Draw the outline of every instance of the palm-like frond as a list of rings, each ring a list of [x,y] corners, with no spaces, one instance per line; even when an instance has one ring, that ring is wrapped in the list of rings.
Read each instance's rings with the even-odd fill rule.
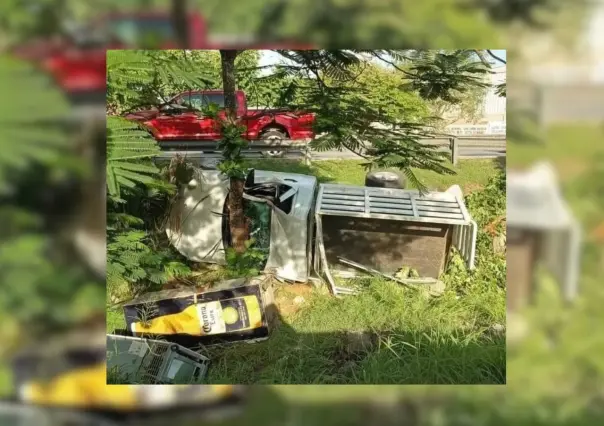
[[[107,158],[106,175],[108,196],[118,200],[124,187],[132,189],[138,184],[148,184],[154,181],[159,171],[151,161],[160,151],[156,141],[145,131],[140,128],[138,124],[116,117],[107,117]]]
[[[315,74],[315,77],[323,76],[335,80],[340,81],[348,79],[352,77],[351,67],[361,63],[361,59],[355,52],[348,50],[276,50],[286,59],[299,66],[302,70],[306,69]]]
[[[462,93],[473,87],[485,88],[489,86],[485,78],[490,71],[488,66],[478,60],[473,59],[473,52],[466,50],[459,50],[452,52],[427,52],[420,54],[410,67],[408,78],[409,82],[408,86],[413,90],[417,90],[424,99],[432,100],[441,99],[453,103],[459,102],[459,98],[456,93]]]
[[[3,152],[0,156],[0,191],[10,191],[12,174],[24,170],[36,163],[47,166],[60,165],[67,159],[66,152],[70,146],[66,123],[68,123],[70,111],[69,105],[60,92],[45,75],[28,65],[6,56],[0,56],[0,93],[2,97],[0,104],[0,148]]]
[[[182,51],[124,50],[107,51],[107,96],[109,104],[116,103],[120,105],[133,104],[142,106],[149,105],[157,105],[157,98],[167,101],[167,89],[183,91],[189,89],[197,89],[205,87],[212,88],[216,86],[216,80],[200,68]]]

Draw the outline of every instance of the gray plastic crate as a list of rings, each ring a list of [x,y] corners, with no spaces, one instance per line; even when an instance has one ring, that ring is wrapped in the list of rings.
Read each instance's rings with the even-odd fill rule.
[[[180,345],[165,341],[109,334],[107,338],[107,361],[108,371],[118,376],[119,380],[125,383],[164,384],[201,384],[207,372],[210,359]]]

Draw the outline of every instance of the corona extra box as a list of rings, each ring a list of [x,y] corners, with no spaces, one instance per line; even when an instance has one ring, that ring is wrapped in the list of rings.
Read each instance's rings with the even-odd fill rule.
[[[208,290],[184,289],[174,289],[148,293],[124,305],[124,311],[128,334],[139,337],[158,337],[191,348],[204,345],[266,339],[269,334],[269,324],[272,320],[274,311],[272,279],[267,277],[229,280],[218,283]]]

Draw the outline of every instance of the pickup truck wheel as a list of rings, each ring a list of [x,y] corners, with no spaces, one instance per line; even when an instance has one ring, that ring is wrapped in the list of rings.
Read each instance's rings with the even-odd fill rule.
[[[365,180],[365,186],[370,187],[392,188],[403,189],[405,188],[405,181],[397,174],[392,172],[386,171],[375,171],[367,174]]]
[[[261,138],[263,140],[267,140],[280,141],[286,139],[286,135],[281,130],[274,128],[270,128],[262,133]],[[281,157],[285,154],[285,150],[263,150],[261,152],[264,157],[269,158],[277,158]]]

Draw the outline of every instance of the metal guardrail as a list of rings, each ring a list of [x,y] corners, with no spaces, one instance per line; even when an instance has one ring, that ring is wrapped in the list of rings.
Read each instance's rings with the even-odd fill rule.
[[[477,137],[425,138],[420,140],[423,144],[437,147],[442,150],[450,152],[450,159],[453,165],[456,165],[460,157],[460,149],[478,149],[486,152],[490,152],[495,156],[506,150],[506,138],[500,136],[494,137],[488,136],[486,137]],[[293,151],[302,156],[308,166],[312,161],[312,152],[309,146],[310,139],[298,140],[282,139],[284,140],[257,140],[251,141],[245,154],[246,158],[261,157],[263,152],[284,150],[285,151]],[[220,157],[218,153],[218,141],[171,141],[159,143],[162,148],[176,149],[176,151],[166,151],[159,158],[170,158],[174,155],[178,154],[192,158],[205,158],[213,160]]]
[[[503,150],[506,150],[506,146],[507,142],[505,138],[472,138],[466,137],[460,138],[452,137],[450,138],[445,138],[423,139],[422,143],[429,145],[437,146],[444,150],[450,151],[450,160],[453,165],[457,165],[460,155],[460,149],[480,149],[486,151],[493,151],[494,153],[498,153]]]

